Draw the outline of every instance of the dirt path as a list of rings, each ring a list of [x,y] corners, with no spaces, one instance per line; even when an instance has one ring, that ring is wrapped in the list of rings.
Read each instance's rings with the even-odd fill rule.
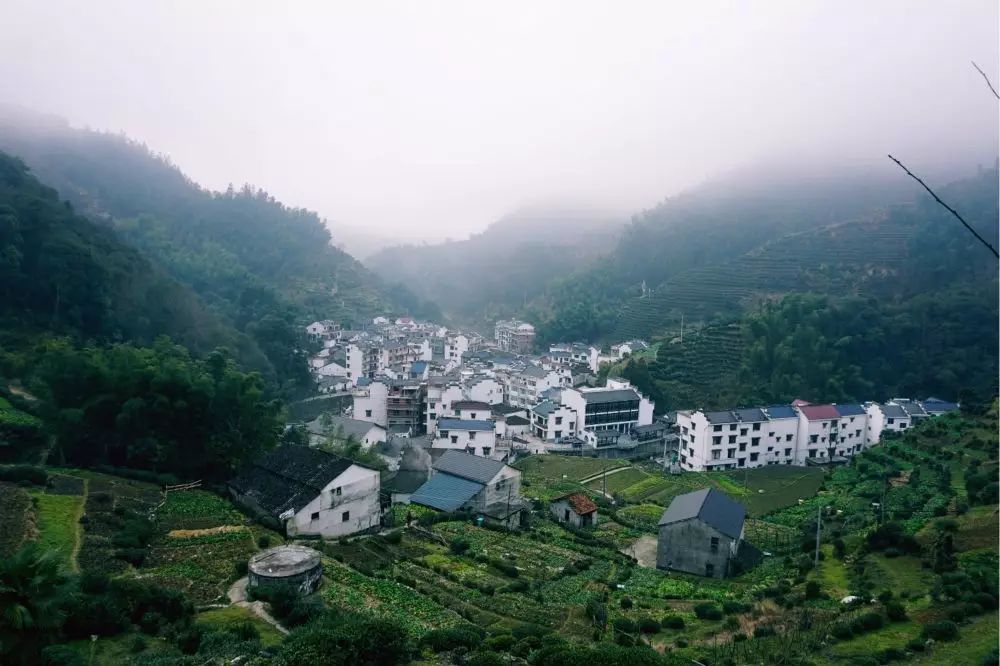
[[[638,560],[638,564],[643,567],[650,568],[655,568],[658,542],[656,536],[650,535],[643,535],[630,546],[620,550],[623,554],[634,557]]]
[[[70,567],[73,572],[79,572],[79,567],[77,559],[82,546],[82,541],[84,529],[80,521],[84,513],[89,491],[89,479],[83,478],[83,487],[82,498],[74,518],[75,524],[74,543],[70,558]]]
[[[635,467],[629,465],[629,466],[620,467],[605,471],[585,478],[578,481],[581,485],[585,485],[590,482],[600,479],[605,476],[610,476],[617,473],[634,468]]]
[[[281,633],[286,635],[290,632],[283,626],[272,616],[267,612],[262,601],[257,601],[251,602],[247,600],[247,594],[246,590],[248,582],[248,577],[243,577],[234,583],[227,592],[227,596],[232,605],[247,608],[261,619],[275,627]]]

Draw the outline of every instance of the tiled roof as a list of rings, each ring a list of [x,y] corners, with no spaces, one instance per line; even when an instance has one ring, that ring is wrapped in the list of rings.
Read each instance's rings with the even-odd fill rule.
[[[751,423],[756,422],[762,422],[767,420],[767,418],[761,409],[757,408],[751,408],[747,409],[739,409],[733,410],[740,422],[747,422]]]
[[[289,444],[281,446],[251,465],[228,484],[237,492],[249,498],[274,517],[290,509],[297,512],[316,497],[326,485],[356,463],[319,449]]]
[[[574,493],[555,498],[553,501],[566,500],[575,513],[579,515],[585,515],[593,512],[598,509],[597,505],[585,493]]]
[[[489,404],[481,401],[468,400],[466,401],[457,401],[452,404],[452,410],[471,410],[473,409],[489,411],[491,408]]]
[[[744,506],[715,488],[707,488],[675,497],[658,522],[660,526],[697,518],[710,525],[726,536],[738,538],[741,533],[746,513]]]
[[[925,410],[930,413],[937,413],[957,410],[959,408],[958,404],[944,401],[934,398],[929,398],[922,403]]]
[[[503,462],[455,450],[449,450],[432,465],[435,470],[484,484],[493,479],[506,466]]]
[[[711,424],[718,424],[733,423],[737,422],[736,414],[729,410],[719,411],[704,412],[707,421]]]
[[[532,412],[541,416],[547,416],[556,410],[559,406],[548,400],[540,403],[532,407]]]
[[[584,391],[580,392],[585,401],[589,404],[628,401],[635,401],[639,400],[639,394],[633,389],[613,389],[611,390],[604,390]]]
[[[439,473],[432,477],[418,488],[410,497],[410,502],[444,511],[453,511],[459,508],[475,496],[484,487],[484,483],[479,483],[445,473]]]
[[[825,405],[805,405],[798,407],[802,414],[809,420],[837,419],[840,415],[835,406],[830,403]]]
[[[491,421],[476,419],[463,419],[443,418],[438,420],[438,430],[447,430],[490,431],[494,430],[494,425]]]
[[[428,470],[401,470],[388,482],[385,485],[385,489],[395,493],[411,493],[415,491],[428,480]]]
[[[906,418],[909,416],[904,409],[898,405],[894,404],[884,404],[880,406],[883,413],[887,418]]]
[[[866,411],[862,405],[858,404],[838,404],[834,406],[840,416],[852,416],[865,415]]]
[[[506,417],[506,424],[509,426],[518,426],[529,425],[530,421],[523,417],[517,415],[514,415]]]
[[[798,415],[792,406],[785,405],[774,405],[764,408],[770,419],[798,418]]]

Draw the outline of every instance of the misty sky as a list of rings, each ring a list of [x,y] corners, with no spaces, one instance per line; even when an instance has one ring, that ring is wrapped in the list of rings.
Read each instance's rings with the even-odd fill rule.
[[[288,203],[310,207],[331,220],[399,238],[460,238],[518,207],[549,202],[627,211],[644,208],[715,173],[777,155],[882,160],[888,151],[916,165],[967,154],[992,159],[997,147],[997,103],[969,62],[974,59],[998,81],[998,9],[996,0],[677,2],[351,2],[86,1],[2,0],[0,9],[0,100],[64,116],[73,124],[124,132],[169,155],[190,177],[215,190],[251,181]]]

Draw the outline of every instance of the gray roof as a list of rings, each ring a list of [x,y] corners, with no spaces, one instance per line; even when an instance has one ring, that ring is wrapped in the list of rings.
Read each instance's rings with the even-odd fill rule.
[[[865,415],[866,411],[862,405],[858,404],[836,404],[835,407],[840,416],[850,416]]]
[[[536,378],[545,378],[549,372],[537,366],[533,366],[528,366],[523,370],[519,374]]]
[[[485,484],[494,478],[506,466],[503,462],[455,450],[449,450],[432,466],[435,470],[472,481]]]
[[[490,411],[490,405],[487,403],[482,401],[468,400],[463,400],[452,403],[452,410],[471,410],[473,409]]]
[[[426,506],[444,511],[454,511],[470,500],[483,489],[485,484],[443,473],[434,476],[419,487],[410,497],[410,503]]]
[[[557,405],[551,401],[544,401],[532,407],[532,412],[541,416],[547,416],[557,409]]]
[[[584,391],[581,394],[586,402],[591,404],[598,403],[615,402],[635,400],[639,400],[639,394],[633,389],[614,389],[612,390]]]
[[[958,404],[941,400],[934,398],[929,398],[921,404],[928,413],[934,413],[952,411],[956,410],[959,408]]]
[[[761,409],[757,408],[750,408],[748,409],[737,409],[733,411],[741,422],[747,422],[751,423],[756,422],[762,422],[768,419]]]
[[[437,426],[439,430],[458,430],[481,431],[490,431],[494,430],[494,425],[492,421],[476,419],[464,419],[442,418],[438,420]]]
[[[888,418],[906,418],[909,416],[901,406],[893,404],[884,404],[880,406],[884,414]]]
[[[706,412],[704,413],[707,421],[711,424],[716,424],[733,423],[737,422],[737,418],[733,412],[729,410],[719,411]]]
[[[428,475],[428,470],[400,470],[390,481],[385,484],[385,488],[391,492],[396,493],[412,493],[427,481]]]
[[[770,419],[773,419],[798,418],[798,413],[789,405],[772,405],[765,408],[766,412]]]
[[[309,424],[309,430],[310,434],[325,435],[328,431],[332,436],[342,431],[344,438],[353,437],[360,440],[373,428],[384,430],[380,425],[371,422],[340,416],[330,416],[330,425],[328,429],[321,427],[322,416]]]
[[[662,515],[658,524],[661,526],[697,518],[729,537],[738,538],[741,533],[746,513],[744,506],[733,500],[726,494],[714,488],[706,488],[675,497]]]

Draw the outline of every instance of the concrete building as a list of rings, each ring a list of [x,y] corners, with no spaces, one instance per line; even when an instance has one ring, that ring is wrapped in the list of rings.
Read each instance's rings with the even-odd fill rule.
[[[563,405],[548,400],[535,405],[531,410],[531,434],[542,441],[558,442],[567,437],[574,437],[577,433],[577,425],[578,417],[577,412]]]
[[[432,444],[432,448],[439,449],[451,449],[463,451],[475,455],[489,457],[494,453],[497,447],[497,435],[493,421],[484,419],[478,420],[444,418],[438,420],[438,429]]]
[[[429,480],[413,493],[410,499],[412,503],[448,512],[465,511],[475,514],[490,522],[511,528],[518,527],[529,506],[520,496],[520,471],[499,461],[453,450],[447,452],[433,464]]]
[[[558,343],[550,346],[548,356],[557,362],[563,365],[570,366],[577,363],[585,365],[589,368],[591,372],[597,373],[599,369],[599,364],[600,350],[593,346],[580,343]]]
[[[598,523],[597,506],[590,497],[583,493],[577,492],[555,498],[549,502],[550,511],[558,522],[571,525],[575,527],[595,527]]]
[[[675,570],[708,577],[723,578],[730,575],[743,543],[744,532],[745,508],[717,489],[707,488],[675,497],[660,519],[657,554],[657,569]]]
[[[253,511],[267,515],[281,523],[289,537],[307,535],[336,538],[376,528],[380,525],[381,516],[379,496],[380,486],[379,472],[322,450],[297,445],[283,445],[261,458],[229,483],[230,490],[235,500]]]
[[[535,328],[530,324],[516,319],[496,322],[494,338],[497,346],[504,351],[524,354],[532,351],[535,339]]]
[[[331,415],[327,415],[316,419],[308,424],[311,445],[315,445],[328,438],[356,441],[366,450],[385,442],[387,438],[387,432],[383,426],[367,420]]]
[[[548,369],[533,365],[529,365],[520,370],[512,370],[502,375],[506,382],[504,402],[517,407],[530,407],[541,401],[546,390],[553,388],[563,388],[571,386],[571,375],[568,368]]]
[[[425,385],[421,380],[413,379],[402,379],[390,382],[387,397],[387,430],[392,434],[396,435],[405,434],[410,436],[424,433],[424,421]]]
[[[595,431],[612,430],[621,433],[627,433],[636,426],[652,424],[654,404],[642,395],[627,382],[609,379],[605,387],[597,388],[575,388],[565,389],[562,393],[562,404],[577,413],[577,430],[591,430]]]
[[[267,549],[253,555],[248,562],[248,580],[247,587],[251,589],[272,588],[279,586],[293,587],[301,596],[309,594],[317,588],[322,578],[322,554],[314,549],[303,546],[290,544]]]
[[[362,378],[352,393],[353,404],[352,411],[353,418],[374,423],[388,429],[388,398],[390,387],[389,379],[374,379]]]
[[[836,451],[839,440],[839,414],[835,406],[831,404],[815,405],[797,401],[794,405],[799,413],[798,446],[796,454],[796,464],[803,465],[809,462],[832,462],[836,456]]]

